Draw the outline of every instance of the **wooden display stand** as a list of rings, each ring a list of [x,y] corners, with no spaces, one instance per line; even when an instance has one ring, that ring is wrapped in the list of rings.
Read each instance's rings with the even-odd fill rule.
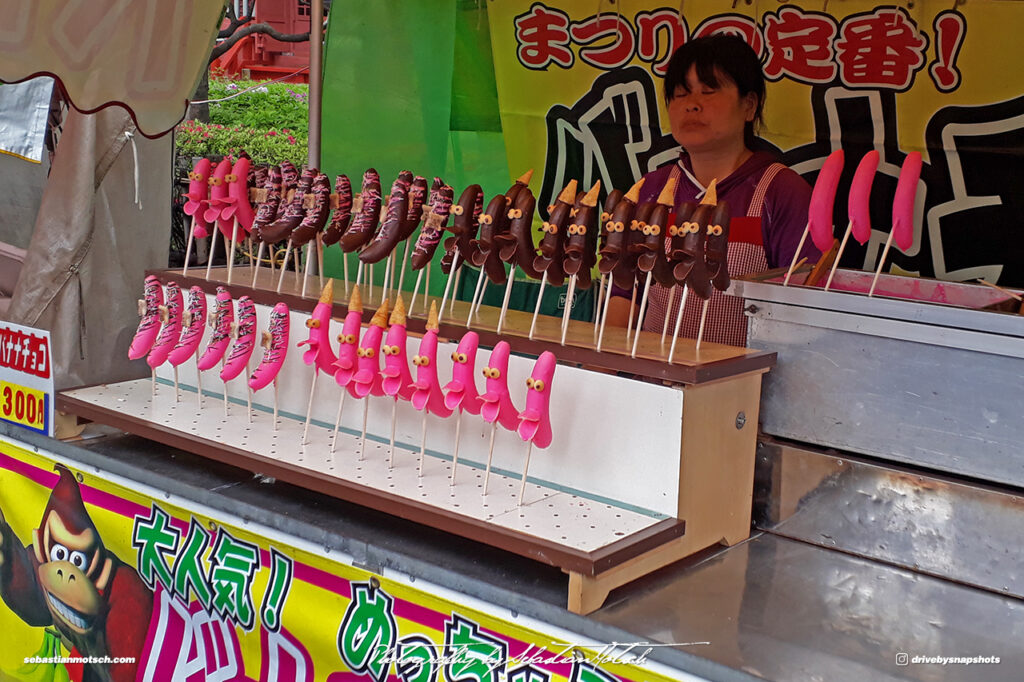
[[[484,495],[482,480],[490,427],[477,418],[463,415],[456,486],[449,486],[456,419],[431,418],[424,472],[419,476],[421,415],[405,403],[372,396],[365,405],[349,396],[335,453],[329,454],[340,388],[323,378],[317,386],[313,419],[306,444],[301,440],[313,372],[293,349],[307,334],[303,325],[319,293],[303,298],[289,275],[282,294],[274,293],[268,271],[253,289],[238,285],[227,287],[234,298],[247,294],[257,302],[261,330],[273,305],[283,300],[293,311],[289,355],[281,374],[281,418],[275,431],[270,411],[271,388],[257,395],[251,424],[247,418],[245,385],[241,377],[227,386],[231,409],[223,408],[223,385],[212,371],[203,375],[204,408],[198,409],[194,369],[181,368],[181,398],[176,401],[169,368],[162,368],[157,390],[148,379],[65,391],[58,397],[57,408],[178,447],[561,567],[569,576],[568,609],[585,615],[601,607],[610,590],[717,543],[733,544],[748,538],[761,377],[774,363],[774,354],[706,343],[697,353],[692,340],[679,340],[673,365],[666,364],[658,334],[642,333],[637,359],[630,358],[623,330],[606,330],[602,353],[594,349],[592,324],[572,321],[565,347],[559,344],[561,319],[540,317],[533,341],[526,338],[531,315],[509,311],[501,337],[495,333],[498,310],[484,307],[472,322],[482,344],[476,372],[486,365],[486,348],[505,338],[513,348],[508,375],[514,401],[520,405],[533,358],[518,356],[552,350],[561,361],[552,386],[552,416],[556,437],[548,451],[534,451],[524,504],[517,504],[525,445],[517,437],[499,429],[490,483]],[[446,309],[439,336],[456,341],[464,334],[468,303],[457,302],[452,315]],[[183,289],[197,284],[211,297],[227,275],[218,268],[209,280],[156,272],[163,282],[176,281]],[[425,308],[419,300],[407,324],[411,336],[423,332]],[[442,342],[438,351],[439,375],[443,386],[452,366],[443,364],[455,344]],[[392,409],[399,415],[393,469],[387,466]],[[335,281],[334,325],[344,314],[344,282]],[[365,324],[380,300],[379,287],[372,300],[363,292]],[[364,418],[369,423],[365,447],[359,433]],[[419,339],[409,338],[408,355],[413,355]],[[309,282],[308,291],[319,289],[319,282]]]

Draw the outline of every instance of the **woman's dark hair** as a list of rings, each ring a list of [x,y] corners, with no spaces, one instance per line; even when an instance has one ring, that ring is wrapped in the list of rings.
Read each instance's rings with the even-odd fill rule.
[[[703,83],[712,87],[719,87],[718,74],[731,80],[737,87],[741,98],[751,93],[755,95],[757,102],[753,121],[746,124],[744,132],[744,142],[749,149],[755,146],[755,130],[763,121],[763,109],[766,95],[765,82],[760,60],[752,48],[739,36],[728,34],[714,34],[690,40],[679,47],[670,58],[663,84],[666,104],[672,99],[678,86],[686,89],[686,78],[691,66],[695,66],[697,78]]]

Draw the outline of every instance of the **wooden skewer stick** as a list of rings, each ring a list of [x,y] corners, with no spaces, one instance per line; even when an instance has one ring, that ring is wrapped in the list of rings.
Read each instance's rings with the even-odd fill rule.
[[[317,260],[318,266],[319,285],[321,290],[325,284],[324,279],[323,259],[324,249],[322,241],[322,233],[318,233],[316,237]]]
[[[188,269],[194,240],[194,234],[196,219],[193,215],[189,232],[184,264],[182,272],[183,277],[187,276]]]
[[[365,450],[367,430],[368,407],[369,401],[369,394],[364,399],[364,412],[363,416],[360,449],[359,460],[362,461],[365,459]]]
[[[403,290],[405,273],[407,268],[410,242],[412,241],[411,235],[405,242],[399,277],[398,290],[400,294]]]
[[[673,337],[668,358],[668,364],[672,364],[675,350],[685,310],[689,290],[688,286],[684,285],[679,308],[676,318]]]
[[[364,263],[360,260],[357,267],[356,278],[354,283],[356,287],[360,286],[363,274],[364,268]]]
[[[155,400],[156,394],[156,369],[152,368],[151,372],[152,384],[152,396]]]
[[[174,375],[175,402],[176,403],[180,402],[180,397],[178,377],[178,367],[175,365],[173,369]]]
[[[374,278],[373,274],[374,264],[367,264],[366,270],[367,282],[366,282],[368,294],[368,300],[373,300],[373,294]]]
[[[850,222],[844,235],[837,254],[830,270],[830,272],[823,290],[828,291],[833,280],[834,275],[838,267],[840,259],[845,248],[853,227],[852,222]]]
[[[279,400],[279,394],[278,381],[276,377],[273,382],[274,388],[274,403],[273,418],[274,426],[273,430],[277,431],[279,427],[278,419],[279,405],[278,398]]]
[[[872,297],[874,292],[888,252],[891,246],[894,236],[893,231],[890,231],[889,235],[883,249],[869,292],[869,297]]]
[[[600,326],[602,309],[601,307],[602,293],[605,289],[607,276],[603,273],[596,291],[595,302],[593,336],[593,340],[596,344],[598,338]]]
[[[426,280],[424,288],[423,300],[424,310],[429,310],[427,305],[429,296],[428,297],[431,277],[431,262],[428,262],[425,269],[426,271]]]
[[[202,373],[198,366],[198,353],[196,356],[197,388],[197,400],[199,409],[201,410],[203,406],[202,376]]]
[[[344,388],[342,388],[337,411],[332,442],[330,450],[332,464],[333,462],[333,456],[335,452],[339,435],[340,423],[346,395],[348,391]]]
[[[600,327],[597,339],[596,350],[600,353],[603,341],[603,337],[606,325],[609,305],[614,282],[613,278],[609,277],[608,283],[605,293],[605,298],[600,317]]]
[[[664,348],[668,328],[670,316],[675,293],[677,286],[672,286],[669,290],[669,296],[664,315],[663,329],[660,342],[662,352]]]
[[[695,350],[699,351],[699,350],[704,332],[707,312],[709,304],[710,298],[704,300],[702,310],[696,342]]]
[[[295,287],[298,288],[300,281],[300,265],[301,267],[300,258],[300,248],[296,248],[293,252],[294,266],[294,279]]]
[[[208,257],[206,272],[206,279],[210,280],[212,265],[214,260],[217,238],[217,232],[215,228],[210,237],[210,250]]]
[[[396,251],[394,248],[388,258],[388,272],[386,275],[385,280],[387,284],[387,293],[382,297],[381,302],[382,303],[393,295],[394,289],[396,269]]]
[[[381,292],[382,294],[380,303],[382,304],[388,297],[390,286],[389,278],[391,277],[393,261],[394,251],[392,251],[387,258],[385,267],[384,276],[382,281]]]
[[[626,332],[626,343],[629,344],[632,333],[633,323],[633,316],[636,300],[636,296],[637,282],[634,282],[632,288]]]
[[[449,314],[454,316],[454,307],[457,294],[463,270],[467,268],[464,267],[457,272],[455,276],[455,280],[454,289],[450,300],[449,307]]]
[[[416,296],[420,291],[420,285],[423,284],[423,268],[420,268],[419,272],[416,276],[416,285],[413,289],[413,299],[409,303],[409,310],[408,315],[413,316],[413,308],[416,307]]]
[[[500,334],[504,325],[510,299],[510,296],[515,279],[515,265],[511,263],[508,276],[498,323],[496,333]]]
[[[418,475],[422,479],[424,465],[425,453],[425,444],[427,428],[427,410],[423,409],[423,414],[420,455]]]
[[[307,244],[307,248],[305,270],[302,283],[301,296],[305,298],[306,294],[308,281],[312,273],[312,264],[313,260],[312,255],[313,244],[311,242]]]
[[[258,248],[257,252],[256,261],[256,266],[253,271],[253,275],[251,284],[251,288],[255,288],[259,271],[259,266],[262,259],[263,253],[265,249],[265,243],[261,241]]]
[[[1018,301],[1024,300],[1021,295],[1018,294],[1005,288],[990,282],[982,278],[978,278],[976,281],[1001,292],[1009,296]]]
[[[460,254],[457,247],[454,252],[451,270],[450,269],[449,274],[438,311],[438,322],[439,324],[443,316],[444,308],[448,295],[453,283],[453,280],[456,276]],[[429,287],[429,276],[427,286]]]
[[[532,451],[533,441],[529,441],[527,453],[522,476],[521,487],[518,502],[518,506],[521,506],[524,498],[525,488],[527,480],[527,473]]]
[[[280,293],[282,289],[284,279],[286,274],[288,262],[292,247],[292,242],[289,238],[286,249],[276,290],[277,293]]]
[[[647,273],[647,274],[638,315],[635,334],[633,338],[631,353],[631,358],[635,358],[645,314],[648,300],[650,286],[652,281],[653,269]]]
[[[573,274],[570,278],[568,289],[564,305],[563,315],[561,323],[561,331],[560,344],[564,347],[571,313],[573,300],[577,279],[577,274]]]
[[[394,450],[397,412],[398,397],[396,394],[393,404],[393,409],[391,425],[390,445],[389,449],[388,464],[389,470],[393,469]]]
[[[307,412],[301,444],[302,445],[308,444],[308,432],[311,421],[311,415],[313,400],[319,371],[314,364],[314,374],[309,396],[307,408]]]
[[[529,333],[529,339],[532,340],[534,336],[537,319],[541,305],[545,286],[547,281],[547,271],[545,270],[542,277],[532,320]]]
[[[347,298],[350,294],[349,271],[348,253],[342,253],[343,266],[343,270],[345,282],[345,294]]]
[[[246,383],[247,399],[248,421],[249,425],[253,423],[252,391],[248,384],[248,378],[250,374],[250,363],[247,361],[246,371],[243,377]]]
[[[456,423],[455,446],[453,454],[452,469],[450,481],[451,486],[455,485],[456,472],[458,463],[458,458],[460,441],[463,410],[460,408]]]
[[[473,309],[473,313],[476,318],[479,319],[480,311],[482,304],[483,299],[486,292],[487,287],[489,283],[489,277],[488,279],[481,270],[481,277],[483,277],[483,284],[481,290],[480,296]]]
[[[490,438],[489,451],[485,472],[485,476],[483,490],[483,494],[487,495],[488,484],[494,449],[495,437],[498,424],[497,419],[492,425],[492,429]]]
[[[788,286],[790,278],[793,272],[797,267],[797,260],[809,233],[810,225],[808,222],[803,233],[797,248],[795,252],[790,266],[784,279],[783,286]]]
[[[478,278],[472,299],[470,300],[469,313],[467,317],[465,326],[468,328],[470,325],[472,320],[474,309],[477,303],[478,297],[481,296],[481,288],[486,280],[487,279],[482,269],[479,272]]]
[[[240,227],[236,217],[232,225],[232,234],[230,244],[230,249],[228,249],[228,274],[227,283],[230,285],[232,281],[234,256],[237,244],[237,234]]]

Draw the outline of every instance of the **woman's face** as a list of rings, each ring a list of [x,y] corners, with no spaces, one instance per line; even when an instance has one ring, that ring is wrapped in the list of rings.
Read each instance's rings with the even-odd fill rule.
[[[715,70],[719,86],[713,87],[700,81],[695,68],[692,64],[686,75],[685,85],[677,86],[668,106],[672,136],[691,154],[724,150],[738,143],[742,146],[745,123],[753,121],[756,111],[757,99],[753,92],[741,97],[735,83],[720,71]]]

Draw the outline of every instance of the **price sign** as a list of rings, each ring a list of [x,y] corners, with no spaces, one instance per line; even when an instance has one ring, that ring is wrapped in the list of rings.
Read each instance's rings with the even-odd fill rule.
[[[0,420],[4,421],[48,435],[53,435],[53,378],[51,368],[50,337],[48,331],[29,328],[0,321]]]

